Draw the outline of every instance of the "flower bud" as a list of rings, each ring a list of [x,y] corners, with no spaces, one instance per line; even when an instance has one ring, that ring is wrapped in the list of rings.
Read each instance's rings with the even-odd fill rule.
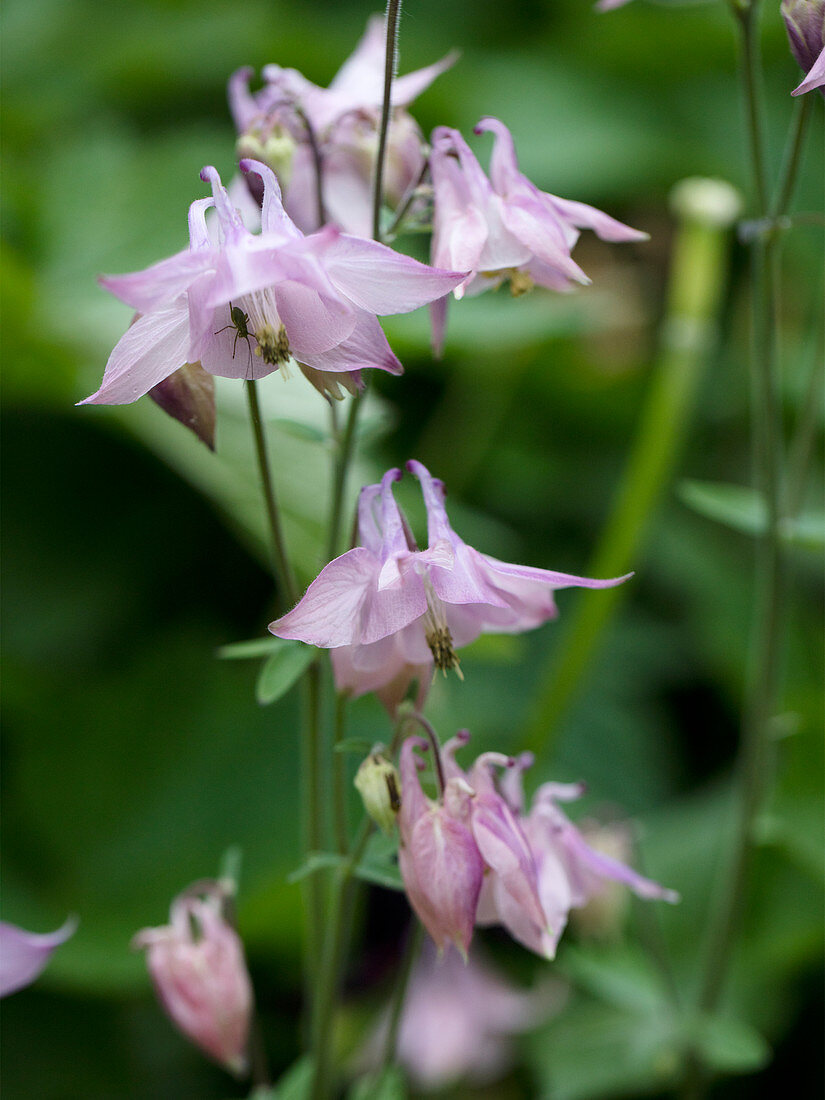
[[[825,44],[825,0],[782,0],[781,11],[788,36],[791,52],[802,70],[811,77],[811,72],[822,55]],[[819,84],[813,83],[809,87],[821,86],[821,78]]]
[[[147,948],[147,965],[160,1001],[173,1023],[200,1048],[230,1071],[241,1076],[247,1068],[247,1047],[253,996],[240,938],[223,915],[224,892],[218,883],[210,881],[191,887],[172,902],[169,926],[144,929],[133,938],[133,947]]]
[[[395,826],[396,818],[401,806],[400,785],[399,775],[394,765],[378,752],[373,752],[361,763],[353,783],[361,795],[367,813],[385,833],[389,834]]]
[[[287,128],[277,123],[257,121],[238,137],[236,145],[236,152],[238,159],[249,158],[262,162],[272,168],[282,188],[286,190],[292,177],[293,159],[297,145],[296,141]]]
[[[215,389],[213,376],[205,371],[199,362],[186,364],[149,390],[149,396],[169,415],[191,430],[213,452],[215,447]]]

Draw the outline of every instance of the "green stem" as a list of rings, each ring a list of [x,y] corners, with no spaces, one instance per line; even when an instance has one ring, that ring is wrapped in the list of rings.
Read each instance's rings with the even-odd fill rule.
[[[714,344],[717,319],[726,286],[729,229],[738,210],[738,198],[730,187],[715,181],[687,181],[674,191],[674,205],[679,222],[673,248],[666,313],[660,336],[660,348],[632,449],[609,516],[587,575],[605,578],[624,575],[637,564],[647,524],[663,488],[672,476],[693,405],[695,391]],[[562,638],[539,681],[539,689],[527,731],[527,744],[538,756],[547,751],[557,733],[559,722],[574,697],[623,594],[622,587],[581,595],[573,614],[564,626]]]
[[[372,829],[371,821],[365,815],[349,858],[338,870],[332,887],[324,942],[319,964],[313,1024],[312,1045],[314,1056],[314,1076],[310,1100],[326,1100],[331,1091],[332,1045],[331,1027],[333,1019],[340,975],[346,950],[347,932],[355,887],[354,872],[363,854]]]
[[[332,1058],[330,1033],[334,1006],[350,922],[353,888],[353,874],[370,833],[370,823],[366,821],[349,859],[333,881],[313,1012],[312,1043],[315,1065],[312,1093],[313,1100],[323,1100],[329,1093]],[[386,19],[386,42],[383,99],[375,168],[373,200],[373,239],[381,241],[380,220],[384,166],[391,109],[391,93],[397,53],[396,43],[401,0],[388,0]],[[352,400],[343,439],[338,448],[330,517],[329,556],[335,558],[340,543],[347,474],[354,453],[357,421],[365,390],[361,390]]]
[[[391,1005],[389,1022],[382,1066],[383,1074],[395,1063],[399,1027],[402,1019],[404,1003],[412,970],[423,943],[423,927],[418,919],[413,917],[413,926],[409,931],[407,944],[401,970],[397,976]]]
[[[740,53],[741,57],[740,74],[743,82],[752,173],[759,216],[766,216],[769,205],[769,193],[766,174],[761,87],[761,61],[759,49],[759,0],[746,0],[742,3],[734,3],[733,9],[740,31]]]
[[[324,752],[321,713],[322,686],[321,682],[322,672],[320,661],[316,660],[309,668],[305,679],[304,728],[301,740],[302,810],[303,849],[306,857],[324,849],[324,785],[323,768]],[[325,922],[323,879],[318,873],[306,877],[304,888],[307,962],[306,969],[308,1004],[312,1005],[312,988],[316,975]]]
[[[316,216],[319,229],[326,224],[326,215],[323,194],[323,160],[315,131],[308,117],[302,110],[297,111],[304,124],[308,143],[312,154],[315,179]]]
[[[250,380],[245,383],[254,438],[257,460],[271,537],[271,551],[273,559],[279,610],[284,611],[297,601],[297,591],[287,552],[279,515],[273,480],[270,473],[264,429],[261,414],[256,381]]]
[[[744,911],[748,878],[754,843],[754,827],[765,792],[771,724],[778,703],[784,569],[780,543],[782,446],[781,411],[776,374],[776,316],[779,276],[776,233],[753,242],[751,283],[752,297],[752,338],[751,365],[754,482],[766,503],[767,521],[765,532],[758,537],[755,573],[755,609],[750,666],[746,686],[737,768],[740,797],[730,865],[724,875],[725,889],[711,921],[704,967],[698,998],[698,1010],[703,1013],[715,1012],[727,981],[732,952]],[[783,176],[771,214],[781,218],[792,195],[800,161],[805,129],[804,110],[794,120]],[[744,65],[742,76],[752,134],[762,134],[757,65]],[[706,1094],[710,1079],[696,1052],[691,1052],[683,1095],[690,1100],[698,1100]],[[761,162],[752,136],[752,162],[761,215],[768,211]],[[753,21],[740,19],[744,58],[752,53]]]
[[[801,158],[814,101],[814,96],[806,95],[801,97],[801,102],[797,101],[791,133],[788,142],[774,202],[771,207],[771,215],[775,218],[786,213],[791,202],[801,162]]]
[[[815,359],[802,405],[802,411],[789,449],[786,497],[784,513],[786,517],[793,518],[797,517],[804,503],[804,493],[821,411],[821,396],[825,379],[825,359],[820,339],[815,350]]]
[[[346,804],[346,768],[345,753],[335,751],[334,756],[333,796],[336,842],[339,853],[345,854],[348,844],[348,834]],[[338,694],[336,698],[335,727],[335,744],[336,748],[344,739],[346,731],[346,721],[348,698],[345,694]]]
[[[364,398],[365,390],[361,390],[352,400],[343,436],[337,446],[335,470],[332,497],[328,552],[330,561],[340,552],[341,533],[346,486],[347,473],[354,453],[358,415]]]
[[[383,194],[383,176],[391,108],[391,88],[397,64],[397,42],[398,24],[402,0],[388,0],[386,14],[386,45],[382,112],[379,130],[373,193],[373,238],[377,241],[381,240],[380,220]]]

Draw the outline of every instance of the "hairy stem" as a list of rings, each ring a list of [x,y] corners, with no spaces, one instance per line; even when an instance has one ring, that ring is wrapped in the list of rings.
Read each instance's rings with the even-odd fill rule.
[[[401,0],[388,0],[386,12],[386,43],[383,100],[378,140],[373,193],[373,238],[377,241],[381,240],[380,218],[383,194],[383,176],[391,109],[391,89],[397,63],[397,38],[401,4]]]

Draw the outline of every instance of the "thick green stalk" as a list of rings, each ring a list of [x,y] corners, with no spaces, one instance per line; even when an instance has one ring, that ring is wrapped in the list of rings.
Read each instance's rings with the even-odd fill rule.
[[[690,179],[675,189],[673,203],[678,222],[672,257],[666,313],[660,336],[660,348],[630,455],[609,517],[587,575],[606,578],[624,575],[637,565],[646,527],[662,490],[671,478],[692,409],[695,392],[714,343],[718,316],[726,286],[729,229],[738,211],[738,196],[728,185],[717,181]],[[528,728],[527,745],[538,755],[547,751],[558,729],[559,721],[580,686],[586,670],[624,592],[620,587],[581,595],[575,611],[567,621],[558,648],[539,681],[540,685]]]

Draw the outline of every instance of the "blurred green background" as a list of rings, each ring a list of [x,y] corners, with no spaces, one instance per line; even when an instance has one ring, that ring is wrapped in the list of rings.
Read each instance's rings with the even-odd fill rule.
[[[146,400],[120,409],[73,406],[94,390],[130,312],[95,285],[98,273],[135,270],[185,246],[187,204],[205,192],[197,174],[207,162],[231,176],[234,136],[225,103],[225,80],[236,67],[278,61],[325,85],[354,46],[374,5],[354,0],[166,0],[6,0],[2,14],[4,191],[3,236],[4,919],[44,932],[75,911],[81,926],[35,986],[4,1002],[3,1073],[5,1097],[219,1097],[244,1093],[173,1031],[154,1002],[142,958],[128,949],[135,930],[165,921],[170,898],[194,879],[214,874],[229,845],[243,848],[240,917],[276,1074],[297,1056],[301,890],[285,878],[299,863],[297,782],[300,691],[267,708],[254,702],[254,664],[215,660],[219,645],[262,635],[273,611],[240,389],[221,385],[216,457]],[[353,488],[414,455],[448,484],[452,522],[469,543],[502,558],[583,574],[607,515],[651,375],[673,231],[666,195],[684,175],[720,175],[748,193],[731,21],[723,4],[642,4],[599,17],[581,0],[409,1],[401,27],[401,73],[461,48],[462,59],[413,106],[425,133],[439,123],[469,131],[482,114],[496,114],[514,130],[523,170],[545,190],[592,203],[652,234],[650,244],[615,247],[584,237],[575,255],[594,285],[569,296],[491,297],[452,307],[444,362],[432,363],[425,312],[384,323],[407,374],[376,380]],[[607,806],[638,821],[646,872],[682,892],[681,906],[633,917],[618,942],[589,944],[570,934],[552,970],[571,984],[567,1009],[522,1043],[520,1068],[479,1095],[574,1100],[666,1093],[678,1055],[678,1029],[670,1022],[644,936],[659,922],[686,999],[698,974],[707,909],[731,823],[731,778],[751,617],[751,540],[687,508],[678,489],[683,479],[749,482],[746,256],[734,242],[720,340],[708,355],[683,454],[654,514],[623,604],[540,766],[541,778],[588,781],[587,813]],[[773,749],[771,790],[728,993],[712,1044],[720,1096],[814,1095],[821,1073],[822,850],[821,553],[791,547],[781,737]],[[428,712],[443,735],[468,725],[477,746],[515,751],[578,592],[560,594],[561,622],[517,639],[484,639],[462,657],[466,679],[436,683]],[[275,469],[302,584],[318,567],[330,461],[322,404],[301,378],[265,384]],[[784,243],[783,402],[789,435],[809,405],[822,287],[820,226],[789,232]],[[377,893],[368,900],[344,1018],[352,1035],[380,1003],[407,915],[397,897]],[[776,6],[763,18],[771,165],[777,167],[797,76]],[[819,101],[794,208],[821,211],[822,105]],[[365,699],[353,706],[350,733],[386,739],[387,719]],[[539,968],[492,936],[501,963],[527,983]],[[398,494],[421,525],[413,489]]]

